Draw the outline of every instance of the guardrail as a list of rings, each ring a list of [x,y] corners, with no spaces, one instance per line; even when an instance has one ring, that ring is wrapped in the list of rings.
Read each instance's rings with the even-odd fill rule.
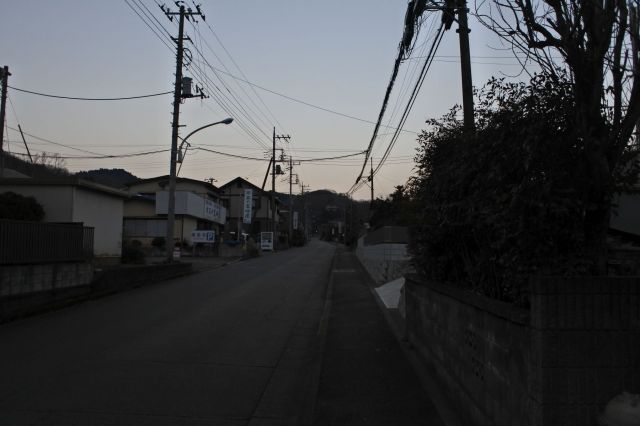
[[[84,261],[92,259],[93,255],[94,228],[82,226],[82,223],[46,223],[0,219],[0,265]]]

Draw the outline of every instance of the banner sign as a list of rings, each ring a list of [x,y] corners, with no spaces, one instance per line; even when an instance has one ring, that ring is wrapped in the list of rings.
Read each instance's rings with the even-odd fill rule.
[[[298,222],[299,218],[298,213],[296,210],[293,214],[293,229],[296,230],[298,229]]]
[[[243,221],[244,224],[250,224],[252,218],[253,196],[253,189],[244,189],[244,198]]]

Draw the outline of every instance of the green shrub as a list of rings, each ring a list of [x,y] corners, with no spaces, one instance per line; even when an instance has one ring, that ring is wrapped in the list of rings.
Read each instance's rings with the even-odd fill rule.
[[[477,126],[475,134],[466,133],[457,117],[457,108],[439,120],[430,120],[431,129],[420,134],[417,161],[418,173],[409,184],[414,213],[418,219],[412,227],[410,248],[415,268],[427,278],[466,285],[493,298],[526,304],[523,287],[529,274],[583,274],[588,270],[583,222],[587,185],[581,159],[583,151],[573,124],[574,99],[569,81],[537,76],[528,84],[508,84],[500,80],[491,80],[480,93],[475,113]]]
[[[257,245],[253,239],[249,238],[246,243],[246,252],[247,256],[251,258],[260,256],[260,251]]]
[[[164,248],[166,243],[166,239],[163,237],[154,237],[151,243],[152,246],[161,249],[159,248]]]
[[[21,195],[10,191],[0,194],[0,219],[7,219],[33,221],[41,221],[44,217],[44,208],[38,203],[34,197]]]
[[[121,259],[122,263],[127,264],[145,264],[145,254],[143,250],[139,247],[131,245],[124,245],[122,251],[122,255]]]

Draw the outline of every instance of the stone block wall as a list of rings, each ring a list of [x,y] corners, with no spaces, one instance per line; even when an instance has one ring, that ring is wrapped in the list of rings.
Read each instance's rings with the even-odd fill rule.
[[[16,265],[0,265],[0,297],[19,296],[45,291],[88,285],[93,278],[93,266],[88,263],[52,263],[48,264]]]
[[[434,283],[421,284],[407,276],[405,290],[406,300],[407,330],[410,341],[438,378],[440,387],[459,413],[461,424],[478,425],[517,425],[522,426],[533,425],[528,408],[532,401],[527,391],[529,356],[529,342],[527,336],[528,312],[510,305],[469,294],[464,290]]]
[[[556,426],[593,424],[594,420],[610,399],[624,391],[640,393],[640,277],[598,277],[562,278],[550,277],[537,279],[531,285],[531,312],[530,337],[532,342],[531,363],[531,395],[539,405],[538,424]]]
[[[409,275],[405,284],[408,336],[425,363],[435,374],[442,389],[457,409],[464,424],[489,425],[574,426],[595,425],[597,416],[609,400],[624,391],[640,394],[640,278],[604,277],[559,278],[545,277],[532,280],[530,293],[531,309],[525,310],[450,286],[434,283],[419,282]]]

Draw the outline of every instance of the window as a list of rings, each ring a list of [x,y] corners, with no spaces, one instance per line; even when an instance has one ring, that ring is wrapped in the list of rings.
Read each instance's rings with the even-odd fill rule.
[[[125,218],[123,225],[123,233],[125,237],[162,237],[166,235],[166,219],[129,219]]]

